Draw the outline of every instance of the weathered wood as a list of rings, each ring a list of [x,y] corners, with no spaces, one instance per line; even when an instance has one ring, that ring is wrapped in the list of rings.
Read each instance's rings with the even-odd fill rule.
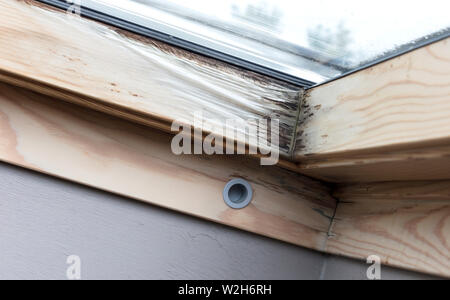
[[[433,143],[426,145],[420,144],[418,149],[411,145],[409,149],[389,150],[385,147],[378,149],[370,149],[366,151],[357,151],[353,154],[349,153],[332,154],[315,158],[311,158],[306,160],[298,165],[296,171],[327,182],[344,183],[372,182],[408,180],[417,181],[450,179],[450,140],[448,145],[433,145]]]
[[[428,273],[443,276],[450,277],[450,181],[438,181],[434,182],[399,182],[345,185],[338,187],[334,194],[339,200],[337,212],[331,229],[326,251],[331,253],[365,259],[371,255],[378,255],[384,264]]]
[[[228,119],[281,119],[280,139],[281,155],[290,159],[293,150],[294,130],[298,112],[301,111],[296,150],[294,156],[299,165],[282,160],[280,166],[323,180],[333,182],[363,182],[372,181],[450,179],[449,168],[450,126],[450,43],[447,39],[346,77],[310,90],[301,109],[299,105],[302,92],[297,88],[151,40],[88,20],[67,17],[64,13],[30,1],[5,0],[0,3],[0,80],[102,111],[168,132],[174,119],[187,119],[187,123],[193,124],[193,113],[203,111],[205,126],[222,135],[221,125]]]
[[[362,259],[374,254],[380,256],[385,264],[443,276],[450,276],[450,268],[448,264],[450,228],[450,181],[426,182],[381,183],[339,186],[332,198],[330,189],[315,181],[277,167],[261,167],[257,160],[243,157],[217,156],[174,156],[170,150],[170,135],[159,132],[96,112],[17,88],[0,84],[0,160],[174,210],[317,250]],[[250,206],[242,210],[232,210],[225,205],[222,198],[222,190],[227,181],[235,177],[244,177],[252,183],[256,196]],[[335,198],[340,200],[335,217],[336,205]]]
[[[34,1],[5,0],[0,2],[0,80],[30,89],[163,130],[170,131],[173,120],[182,120],[185,124],[194,125],[194,114],[202,111],[205,132],[211,132],[251,144],[256,135],[251,132],[242,132],[245,139],[222,132],[227,120],[275,120],[280,120],[280,153],[286,157],[292,153],[301,89],[290,85],[207,58],[137,35],[82,18],[69,17],[64,11],[56,10]]]
[[[309,90],[302,107],[295,155],[295,159],[300,162],[300,169],[307,174],[333,181],[354,181],[440,179],[450,179],[450,172],[444,171],[449,168],[450,126],[450,39],[443,40],[337,80]],[[429,167],[423,160],[429,160]]]
[[[252,157],[174,156],[170,150],[170,135],[60,101],[65,100],[166,131],[170,130],[171,120],[184,118],[191,122],[194,111],[203,111],[208,125],[221,124],[227,119],[281,119],[282,154],[290,155],[302,90],[208,59],[84,19],[67,19],[62,12],[45,9],[25,1],[5,0],[0,3],[0,80],[56,97],[52,98],[0,83],[0,160],[171,209],[313,249],[359,258],[378,254],[386,264],[450,277],[449,253],[450,221],[450,181],[397,182],[339,186],[334,196],[340,200],[338,208],[329,188],[321,183],[277,167],[261,167]],[[282,161],[281,166],[328,181],[340,182],[450,179],[450,43],[447,39],[341,79],[312,89],[303,101],[295,155],[298,165]],[[254,185],[255,197],[251,205],[243,210],[230,210],[223,202],[222,191],[226,182],[233,177],[244,177]]]
[[[239,156],[197,156],[189,155],[177,156],[171,153],[171,135],[160,132],[97,112],[4,84],[0,84],[0,160],[62,178],[181,212],[313,249],[324,250],[330,219],[334,212],[336,202],[330,195],[329,188],[318,182],[275,166],[262,167],[256,159]],[[241,210],[230,209],[224,202],[222,193],[226,183],[234,177],[246,178],[253,185],[254,199],[250,206]]]
[[[309,154],[317,155],[359,150],[377,147],[399,145],[448,138],[450,134],[450,39],[446,39],[359,72],[349,76],[312,89],[306,99],[297,147],[297,159]]]

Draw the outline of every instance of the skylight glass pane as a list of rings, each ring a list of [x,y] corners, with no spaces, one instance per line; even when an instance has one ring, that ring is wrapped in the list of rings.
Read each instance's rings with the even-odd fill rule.
[[[450,1],[444,0],[414,1],[388,0],[371,1],[350,0],[344,1],[326,0],[304,1],[280,0],[141,0],[82,0],[83,6],[107,13],[116,17],[169,34],[247,61],[262,66],[316,83],[322,82],[346,73],[387,55],[392,55],[413,47],[418,43],[448,34],[450,25]]]

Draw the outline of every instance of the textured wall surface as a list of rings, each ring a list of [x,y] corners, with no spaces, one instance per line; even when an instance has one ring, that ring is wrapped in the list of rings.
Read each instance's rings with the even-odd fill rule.
[[[0,279],[66,279],[67,257],[74,254],[81,258],[81,279],[365,279],[367,267],[364,263],[325,255],[269,239],[144,204],[5,164],[0,163]],[[428,276],[383,267],[381,276],[385,279],[426,279]]]

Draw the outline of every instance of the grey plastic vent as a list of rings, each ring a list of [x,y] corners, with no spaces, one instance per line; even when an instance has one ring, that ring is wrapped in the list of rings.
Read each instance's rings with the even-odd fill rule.
[[[249,205],[252,200],[253,196],[253,191],[251,185],[246,181],[242,179],[234,179],[228,182],[224,189],[223,193],[223,197],[228,206],[235,209],[240,209],[244,208]]]

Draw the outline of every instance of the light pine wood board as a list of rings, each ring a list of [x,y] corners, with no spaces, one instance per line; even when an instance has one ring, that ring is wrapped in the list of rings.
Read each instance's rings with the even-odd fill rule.
[[[339,186],[333,197],[329,188],[318,182],[277,167],[260,167],[257,160],[246,157],[198,156],[174,156],[170,151],[171,136],[99,113],[18,88],[0,84],[0,160],[27,168],[149,203],[316,250],[362,259],[372,254],[381,255],[385,264],[448,277],[448,266],[437,262],[448,258],[448,214],[450,188],[448,182],[425,183],[417,182]],[[255,192],[254,200],[250,206],[242,210],[232,210],[225,205],[222,198],[222,190],[228,180],[236,177],[245,178],[250,181]],[[336,211],[336,199],[341,200],[333,223],[331,221]],[[410,259],[404,261],[403,254],[407,254]]]
[[[5,0],[0,2],[0,80],[27,88],[153,127],[170,132],[172,121],[177,120],[188,125],[197,126],[194,121],[196,113],[201,112],[205,132],[211,132],[251,144],[256,135],[251,130],[246,133],[238,128],[246,139],[223,132],[228,120],[280,120],[280,153],[288,158],[292,152],[299,105],[302,89],[210,59],[149,39],[83,18],[70,17],[64,12],[34,1]],[[261,127],[249,125],[253,131]]]
[[[317,155],[359,150],[377,147],[407,144],[449,138],[450,132],[450,38],[448,38],[343,78],[309,90],[305,100],[296,151],[297,159],[309,154]]]
[[[447,158],[430,161],[433,166],[423,170],[423,164],[410,158],[411,150],[419,152],[428,157],[436,157],[435,147],[448,149],[450,138],[450,38],[437,42],[348,76],[314,88],[307,92],[301,112],[295,156],[307,174],[315,173],[318,177],[327,178],[332,177],[333,181],[341,179],[355,181],[358,177],[360,181],[379,180],[399,180],[424,179],[441,161],[448,167],[448,150],[439,153]],[[388,161],[392,160],[393,150],[398,158],[402,155],[413,167],[406,168],[418,173],[417,177],[397,173],[396,177],[388,175],[384,177],[380,173]],[[448,173],[438,168],[435,175],[431,174],[431,178],[449,179]],[[397,168],[404,168],[404,162],[387,169],[387,174]],[[425,148],[433,146],[428,153]]]
[[[0,160],[93,187],[191,215],[313,249],[324,250],[330,221],[335,209],[336,201],[330,195],[330,189],[318,182],[278,167],[261,167],[257,159],[239,156],[177,156],[171,153],[171,135],[87,109],[5,84],[0,84]],[[222,192],[227,182],[233,178],[245,178],[251,183],[254,191],[254,198],[250,206],[241,210],[233,210],[224,203]]]
[[[331,229],[326,251],[335,254],[365,259],[371,255],[378,255],[382,260],[383,264],[414,270],[441,276],[450,277],[450,181],[435,181],[433,182],[398,182],[346,185],[339,186],[333,195],[339,200],[337,212]]]
[[[364,151],[358,151],[352,154],[348,153],[332,154],[315,158],[310,158],[297,166],[297,171],[311,177],[318,178],[324,181],[337,183],[341,183],[345,182],[350,183],[392,181],[421,181],[450,179],[450,140],[447,144],[441,141],[442,145],[434,145],[431,142],[427,145],[419,145],[417,149],[412,145],[407,149],[394,150],[389,150],[385,147],[378,149],[371,149]]]

